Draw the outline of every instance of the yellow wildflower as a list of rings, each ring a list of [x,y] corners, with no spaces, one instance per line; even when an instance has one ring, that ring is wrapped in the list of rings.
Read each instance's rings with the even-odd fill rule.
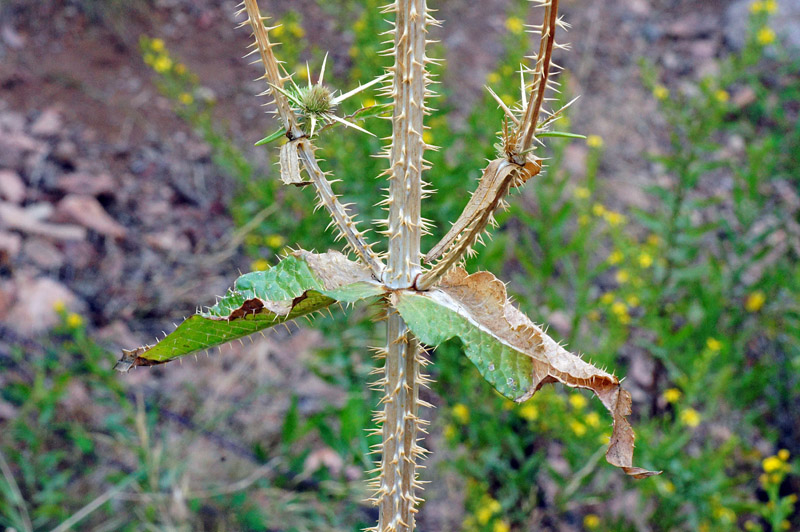
[[[736,520],[736,515],[734,511],[729,508],[723,507],[721,506],[714,509],[714,515],[717,519],[731,523]]]
[[[579,223],[580,226],[584,227],[588,225],[590,221],[589,215],[583,214],[581,215],[580,215],[578,219]]]
[[[627,314],[628,310],[627,305],[620,301],[615,301],[610,308],[615,315],[619,316]]]
[[[163,51],[165,48],[165,44],[163,40],[159,38],[155,38],[150,41],[150,47],[152,51],[158,52]]]
[[[605,445],[609,443],[610,442],[611,434],[610,432],[605,432],[607,433],[601,434],[598,438],[598,442],[601,444]]]
[[[666,492],[671,494],[675,492],[675,486],[671,481],[667,480],[663,482],[663,487]]]
[[[360,32],[364,30],[366,27],[366,15],[364,15],[357,20],[353,26],[353,28],[356,32]]]
[[[790,452],[786,449],[782,449],[778,451],[777,456],[779,459],[785,462],[789,460],[790,456]]]
[[[484,498],[484,499],[479,509],[474,513],[479,524],[484,525],[488,523],[494,515],[501,511],[502,507],[498,501],[488,496]]]
[[[706,344],[709,350],[714,351],[720,351],[722,347],[722,342],[712,337],[708,337],[706,341]]]
[[[618,284],[623,284],[629,281],[630,280],[630,276],[627,270],[623,269],[619,269],[615,275],[615,280],[616,280]]]
[[[662,101],[667,99],[669,96],[669,90],[665,86],[661,85],[656,85],[653,90],[653,96],[657,99]]]
[[[627,219],[625,215],[614,211],[607,211],[604,216],[607,222],[613,227],[618,226],[626,222]]]
[[[761,309],[766,301],[766,297],[763,291],[757,290],[748,295],[747,299],[745,303],[745,308],[747,311],[752,313],[757,312]]]
[[[492,72],[487,75],[487,83],[491,85],[493,85],[499,83],[501,78],[499,74],[496,72]]]
[[[585,420],[588,425],[594,428],[598,427],[600,424],[600,415],[596,412],[591,412],[586,415]]]
[[[271,30],[271,36],[273,36],[277,38],[279,38],[283,35],[285,31],[285,27],[284,24],[281,24]]]
[[[265,244],[272,248],[278,248],[284,245],[285,241],[284,236],[277,234],[273,234],[265,237]]]
[[[451,424],[447,424],[444,428],[443,432],[444,436],[447,440],[454,440],[457,434],[457,432],[456,427]]]
[[[679,389],[675,388],[671,388],[666,390],[665,390],[662,396],[668,403],[675,403],[682,397],[682,393]]]
[[[621,251],[617,250],[615,250],[609,255],[608,260],[609,264],[614,265],[620,263],[624,258],[624,256]]]
[[[643,251],[638,258],[639,265],[643,268],[648,268],[653,264],[653,259],[651,255]]]
[[[691,428],[695,428],[700,424],[701,420],[701,416],[694,408],[688,408],[680,413],[680,421],[685,425]]]
[[[572,393],[569,397],[569,402],[572,407],[576,410],[582,410],[587,404],[587,399],[582,395],[578,393]]]
[[[791,528],[791,524],[789,520],[788,520],[785,519],[780,522],[780,526],[781,530],[790,530]]]
[[[504,521],[496,521],[493,526],[493,532],[508,532],[510,531],[510,527],[508,523]]]
[[[377,101],[373,98],[366,98],[363,102],[363,107],[371,107],[377,105]]]
[[[515,34],[521,34],[524,30],[524,24],[522,20],[518,17],[513,16],[506,19],[505,23],[506,29]]]
[[[769,474],[778,471],[782,469],[784,465],[784,461],[777,456],[772,456],[765,458],[762,462],[762,467],[765,472]]]
[[[595,203],[592,208],[592,213],[596,216],[602,216],[604,215],[606,211],[605,207],[601,204],[599,203]]]
[[[507,105],[512,105],[516,102],[515,101],[513,97],[507,94],[503,94],[502,96],[501,94],[501,100]]]
[[[585,187],[577,187],[574,192],[575,197],[579,199],[586,199],[590,197],[591,193],[589,189]]]
[[[600,517],[595,514],[587,514],[583,520],[583,524],[585,528],[590,529],[594,529],[600,526]]]
[[[477,522],[481,525],[486,525],[491,519],[493,514],[489,508],[485,506],[481,506],[475,513],[476,518]]]
[[[722,103],[724,103],[728,102],[730,98],[730,94],[725,90],[720,89],[715,92],[715,96],[716,100]]]
[[[469,409],[465,404],[459,403],[454,405],[452,409],[453,416],[459,423],[464,424],[468,423],[470,419],[470,414]]]
[[[570,427],[573,432],[576,436],[580,437],[586,434],[587,430],[586,426],[580,422],[576,420],[570,420]]]
[[[60,313],[64,312],[66,310],[66,306],[63,300],[58,300],[54,302],[52,307],[55,312]]]
[[[519,410],[519,416],[528,421],[533,421],[537,419],[539,415],[538,409],[533,403],[529,401],[522,405]]]
[[[638,296],[634,295],[629,295],[626,299],[627,304],[631,307],[635,307],[639,306],[640,302],[640,300]]]
[[[657,246],[660,242],[660,238],[659,236],[654,234],[650,234],[647,238],[647,243],[652,246]]]
[[[287,29],[288,29],[291,34],[296,38],[302,38],[305,34],[304,29],[299,24],[292,22]]]
[[[754,14],[758,14],[764,10],[764,5],[762,1],[758,0],[756,0],[749,5],[749,9],[750,13]]]
[[[598,135],[589,135],[586,141],[587,146],[598,149],[602,147],[604,143],[603,138]]]
[[[762,3],[764,11],[769,14],[772,14],[777,10],[778,6],[777,0],[764,0]]]
[[[66,319],[66,323],[68,327],[72,328],[76,328],[80,327],[83,323],[83,318],[79,314],[75,313],[70,313]]]
[[[514,73],[514,69],[511,65],[505,64],[501,69],[503,75],[507,77],[513,74]],[[563,120],[567,119],[565,117],[561,119],[562,121],[561,123],[563,124]]]
[[[431,132],[427,130],[423,132],[423,142],[430,145],[433,141],[433,136]]]
[[[193,103],[194,100],[193,95],[187,92],[184,92],[180,94],[178,98],[180,102],[181,103],[185,105],[189,105]]]
[[[256,271],[261,271],[266,270],[270,268],[269,262],[265,258],[260,258],[255,260],[251,264],[251,270]]]
[[[156,58],[153,63],[153,68],[159,73],[164,73],[168,71],[172,66],[172,61],[167,55],[163,55]]]
[[[185,73],[187,69],[185,65],[183,63],[180,63],[176,64],[175,69],[174,69],[176,73],[177,74],[181,75]]]
[[[776,34],[770,27],[764,26],[758,31],[757,35],[757,39],[758,43],[765,46],[773,43],[776,39]]]
[[[600,299],[601,303],[605,304],[609,304],[613,302],[615,295],[611,292],[607,292],[602,295]]]
[[[744,523],[744,527],[746,531],[754,531],[760,528],[756,523],[756,522],[752,520],[748,520]]]

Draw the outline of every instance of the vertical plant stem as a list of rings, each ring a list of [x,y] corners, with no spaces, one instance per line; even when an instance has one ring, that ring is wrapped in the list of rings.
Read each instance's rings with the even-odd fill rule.
[[[393,81],[392,94],[394,103],[392,144],[390,154],[387,234],[389,238],[387,265],[382,281],[391,289],[406,289],[412,287],[420,270],[421,204],[424,141],[422,137],[423,131],[424,101],[426,94],[425,52],[427,12],[425,0],[398,0],[387,10],[395,12]],[[382,457],[375,501],[379,508],[378,532],[411,532],[415,529],[416,495],[416,459],[425,452],[417,443],[420,371],[419,342],[410,332],[401,316],[390,309],[387,321],[387,346],[385,351],[382,444]]]

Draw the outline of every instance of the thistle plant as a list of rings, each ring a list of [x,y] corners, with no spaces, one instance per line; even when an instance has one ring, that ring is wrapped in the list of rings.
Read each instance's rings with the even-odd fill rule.
[[[256,0],[245,0],[240,13],[253,35],[252,52],[264,66],[265,95],[269,95],[282,127],[258,144],[287,137],[280,149],[281,178],[286,184],[314,187],[319,208],[325,208],[331,219],[330,224],[355,260],[336,250],[320,254],[298,249],[271,269],[244,274],[216,304],[187,319],[158,343],[125,352],[116,367],[124,372],[136,366],[150,366],[195,353],[329,307],[368,300],[379,304],[387,331],[386,346],[375,349],[376,358],[383,361],[375,387],[382,391],[381,409],[375,417],[382,440],[375,452],[381,457],[374,472],[372,502],[380,508],[376,532],[413,531],[421,487],[416,466],[427,452],[420,444],[426,423],[418,409],[432,406],[419,398],[419,389],[430,381],[423,369],[429,362],[427,350],[458,337],[465,353],[486,380],[502,395],[519,403],[530,399],[544,384],[555,383],[593,391],[613,417],[613,430],[606,455],[607,461],[637,479],[658,473],[632,465],[634,433],[626,418],[631,412],[631,398],[617,377],[586,362],[557,343],[510,302],[503,283],[489,272],[467,273],[462,263],[494,222],[494,213],[503,206],[510,191],[531,181],[545,169],[544,157],[536,156],[544,137],[572,135],[551,130],[564,109],[547,110],[548,94],[558,89],[554,77],[559,69],[552,60],[554,50],[568,48],[555,39],[569,27],[558,16],[558,0],[533,0],[543,11],[542,24],[529,28],[539,35],[539,49],[520,70],[520,100],[513,107],[496,98],[503,112],[496,158],[489,163],[463,212],[440,242],[423,254],[420,239],[430,228],[421,215],[421,201],[431,192],[422,176],[431,167],[424,157],[425,150],[437,149],[423,140],[431,80],[427,67],[433,61],[426,54],[428,28],[439,23],[430,16],[425,0],[396,0],[384,9],[394,19],[387,53],[395,60],[385,75],[338,96],[323,83],[325,61],[318,82],[299,87],[276,58],[267,18],[261,15]],[[390,113],[392,128],[391,140],[381,155],[388,159],[386,196],[382,202],[388,214],[380,234],[388,239],[384,252],[359,227],[355,212],[335,195],[329,174],[321,169],[313,145],[322,129],[339,124],[367,133],[355,120]],[[376,84],[390,103],[344,117],[336,114],[340,101]]]

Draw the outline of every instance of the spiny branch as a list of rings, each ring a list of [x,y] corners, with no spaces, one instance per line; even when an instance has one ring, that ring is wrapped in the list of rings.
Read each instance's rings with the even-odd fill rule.
[[[531,90],[531,94],[522,120],[517,130],[517,154],[523,154],[531,148],[538,124],[538,120],[549,84],[552,54],[555,43],[556,28],[561,25],[557,15],[558,11],[558,0],[545,0],[541,3],[545,9],[542,26],[539,30],[541,34],[538,54],[536,56],[536,63],[533,70],[534,77]]]
[[[330,182],[320,168],[314,154],[314,147],[308,139],[296,143],[298,156],[316,189],[320,204],[325,206],[333,220],[333,224],[339,231],[339,236],[345,239],[347,245],[372,272],[378,280],[382,277],[385,266],[376,252],[372,249],[373,245],[366,242],[363,232],[358,230],[357,224],[333,191]],[[266,72],[260,79],[265,79],[270,86],[265,92],[273,97],[279,114],[290,141],[302,139],[306,136],[299,125],[297,117],[291,108],[290,102],[282,91],[283,83],[290,78],[281,76],[279,64],[272,50],[276,43],[270,43],[268,35],[269,28],[264,25],[265,18],[261,16],[256,0],[244,0],[244,7],[239,13],[246,12],[249,19],[241,24],[252,26],[255,46],[259,53]]]

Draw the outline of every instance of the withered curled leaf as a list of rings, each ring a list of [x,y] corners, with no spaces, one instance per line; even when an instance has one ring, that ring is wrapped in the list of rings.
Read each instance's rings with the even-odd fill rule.
[[[544,384],[557,382],[570,387],[592,390],[612,416],[614,424],[606,459],[634,478],[643,478],[660,473],[633,466],[634,433],[626,417],[631,413],[631,395],[621,387],[618,378],[592,365],[563,348],[508,300],[504,284],[487,271],[468,275],[461,267],[455,267],[445,276],[437,287],[425,292],[403,291],[392,294],[393,302],[413,333],[424,343],[435,346],[453,337],[460,338],[466,354],[489,383],[505,396],[518,402],[529,400]]]

